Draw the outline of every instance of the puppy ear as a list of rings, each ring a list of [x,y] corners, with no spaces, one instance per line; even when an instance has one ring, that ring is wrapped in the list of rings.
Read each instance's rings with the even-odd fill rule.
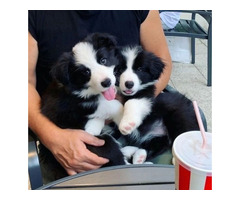
[[[112,48],[116,47],[117,43],[116,38],[113,36],[109,34],[105,33],[94,33],[88,36],[84,39],[84,42],[88,42],[93,44],[94,48],[97,49],[104,47],[108,48]]]
[[[107,34],[105,34],[101,36],[98,38],[98,44],[99,48],[104,47],[102,46],[109,48],[114,48],[117,44],[117,42],[114,36]]]
[[[154,78],[155,79],[157,80],[163,72],[165,65],[160,58],[151,53],[150,58],[151,56],[151,63],[149,67],[150,73]]]
[[[57,62],[52,68],[50,72],[51,75],[54,81],[55,79],[58,82],[64,84],[62,85],[67,85],[69,82],[69,71],[68,73],[70,63],[72,62],[72,53],[70,52],[66,52],[68,53],[63,53],[60,57]]]

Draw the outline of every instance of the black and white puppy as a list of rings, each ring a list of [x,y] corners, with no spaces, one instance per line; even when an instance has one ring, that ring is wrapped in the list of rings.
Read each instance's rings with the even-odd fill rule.
[[[146,160],[158,154],[171,147],[173,141],[181,133],[192,130],[199,130],[193,107],[192,102],[183,95],[177,92],[168,92],[162,93],[155,98],[154,96],[155,88],[155,83],[163,72],[164,68],[164,64],[158,57],[151,53],[143,50],[140,46],[122,48],[122,54],[121,61],[115,69],[115,73],[117,77],[117,84],[125,102],[124,107],[123,117],[119,125],[119,129],[125,137],[127,146],[122,149],[123,154],[129,158],[133,158],[132,163],[142,163]]]
[[[117,84],[121,93],[124,97],[124,110],[123,117],[119,125],[119,129],[124,135],[129,134],[139,126],[142,122],[145,117],[151,113],[152,109],[153,99],[154,101],[155,84],[164,69],[164,64],[158,57],[151,53],[143,50],[140,46],[133,47],[126,47],[121,50],[122,56],[118,66],[115,69],[115,74],[117,78]]]
[[[99,135],[104,125],[105,119],[112,119],[118,124],[121,118],[122,105],[119,101],[115,100],[115,85],[116,79],[113,72],[115,66],[118,62],[116,57],[115,40],[111,35],[96,33],[89,36],[74,46],[71,52],[64,53],[59,59],[55,66],[51,69],[51,74],[54,80],[46,92],[42,99],[42,113],[44,114],[55,123],[62,128],[81,128],[93,135]]]
[[[62,128],[79,129],[83,129],[89,133],[105,140],[105,145],[102,147],[95,147],[87,145],[88,149],[102,157],[108,158],[111,161],[105,166],[124,164],[123,156],[115,139],[108,135],[100,135],[106,119],[111,119],[118,125],[122,116],[123,105],[117,100],[115,100],[115,85],[116,79],[114,75],[114,68],[118,63],[116,48],[116,42],[113,36],[101,33],[96,33],[87,37],[82,41],[78,43],[73,47],[71,52],[64,53],[59,59],[55,66],[51,70],[53,81],[42,98],[42,102],[41,109],[42,113],[58,126]],[[42,145],[39,150],[43,161],[43,169],[48,176],[48,180],[51,181],[58,179],[67,175],[63,168],[57,162],[49,151]]]

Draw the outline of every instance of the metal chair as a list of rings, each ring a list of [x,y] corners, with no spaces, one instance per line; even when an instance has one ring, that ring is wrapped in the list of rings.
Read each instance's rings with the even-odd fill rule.
[[[29,132],[28,137],[29,137],[28,142],[28,167],[29,179],[31,187],[31,189],[35,189],[43,185],[42,176],[39,162],[38,155],[37,146],[36,142],[37,140],[35,136],[33,134],[29,128]]]
[[[164,30],[165,36],[187,37],[191,37],[191,45],[192,59],[191,63],[194,64],[195,62],[195,38],[206,39],[207,39],[208,43],[207,52],[208,50],[207,68],[208,66],[207,81],[207,86],[211,86],[212,84],[212,11],[210,10],[161,10],[158,12],[173,12],[190,13],[191,15],[191,19],[180,19],[180,20],[176,26],[172,29]],[[203,17],[208,23],[208,29],[204,30],[200,24],[196,21],[196,15],[199,15]]]

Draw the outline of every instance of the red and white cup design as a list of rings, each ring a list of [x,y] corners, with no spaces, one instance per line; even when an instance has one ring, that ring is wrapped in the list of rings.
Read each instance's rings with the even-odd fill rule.
[[[200,131],[191,131],[182,134],[177,137],[174,142],[173,147],[173,155],[175,159],[175,186],[177,190],[212,190],[212,134],[207,132],[206,133],[206,144],[204,148],[202,146],[202,137]]]

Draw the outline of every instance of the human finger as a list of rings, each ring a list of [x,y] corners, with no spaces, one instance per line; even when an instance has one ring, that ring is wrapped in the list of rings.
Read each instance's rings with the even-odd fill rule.
[[[100,157],[97,155],[86,149],[87,153],[88,154],[84,154],[88,156],[85,157],[85,160],[86,162],[91,164],[94,165],[99,165],[101,166],[109,162],[109,159],[101,157]]]
[[[72,169],[65,169],[68,175],[72,176],[73,175],[77,174],[77,171],[76,171]]]
[[[83,132],[82,136],[81,134],[81,139],[84,143],[95,146],[103,146],[105,143],[105,141],[94,136],[86,132]]]
[[[74,167],[74,170],[73,168],[69,169],[71,168],[65,168],[65,169],[69,176],[70,175],[74,175],[78,173],[87,171],[92,170],[94,170],[99,168],[103,165],[99,165],[91,164],[87,162],[81,162],[79,165]]]
[[[75,169],[78,173],[87,171],[92,170],[93,170],[97,169],[101,167],[101,165],[95,165],[85,162],[83,163],[81,163],[81,167],[80,167],[77,169]]]

